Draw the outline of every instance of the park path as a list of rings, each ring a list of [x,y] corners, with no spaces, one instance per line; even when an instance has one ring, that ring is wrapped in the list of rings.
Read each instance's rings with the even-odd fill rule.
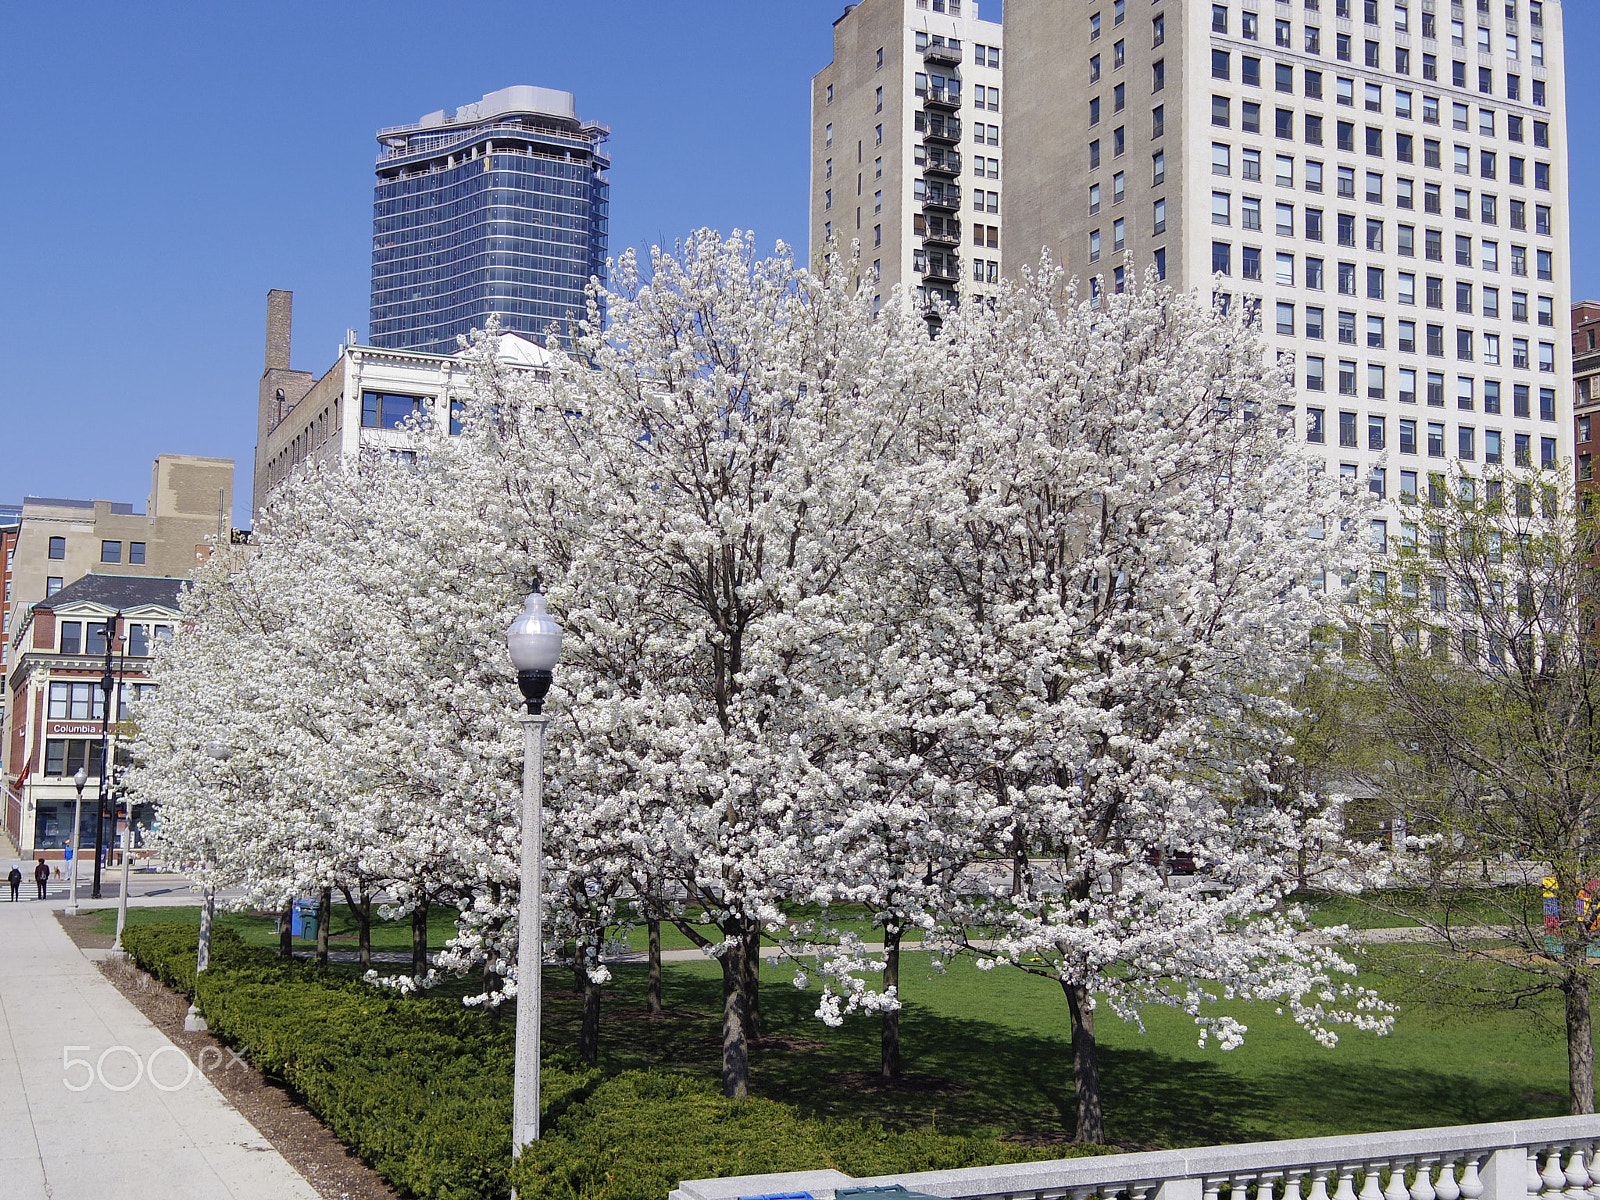
[[[317,1200],[317,1193],[159,1030],[131,1005],[73,943],[54,917],[60,903],[0,900],[0,1184],[6,1198],[93,1196],[109,1200],[135,1200],[159,1195],[164,1200]],[[66,1067],[67,1058],[87,1062]]]
[[[1308,930],[1299,936],[1310,944],[1334,944],[1338,942],[1352,942],[1358,944],[1388,944],[1419,943],[1437,940],[1433,932],[1422,926],[1352,930],[1338,938],[1317,930]],[[1477,937],[1502,938],[1516,935],[1509,927],[1482,926],[1456,929],[1456,936],[1464,938]],[[663,962],[682,962],[703,960],[711,957],[704,950],[693,948],[662,949],[660,956]],[[605,961],[619,963],[647,962],[647,952],[631,950],[623,953],[607,955]],[[883,943],[869,942],[859,946],[864,953],[878,954],[884,951]],[[975,939],[970,945],[977,951],[992,950],[993,942]],[[905,941],[901,948],[907,952],[922,950],[920,942]],[[779,951],[765,952],[770,961],[776,961]],[[816,951],[808,949],[800,953],[811,956]]]

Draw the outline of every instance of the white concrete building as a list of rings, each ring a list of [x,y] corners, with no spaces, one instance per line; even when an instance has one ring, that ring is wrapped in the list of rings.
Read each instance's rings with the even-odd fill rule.
[[[298,464],[311,460],[329,463],[355,460],[367,449],[407,456],[414,452],[405,424],[412,415],[432,408],[442,414],[471,384],[466,352],[450,355],[356,345],[341,345],[336,363],[319,378],[289,368],[292,292],[275,290],[269,293],[266,358],[259,391],[258,425],[253,486],[253,509],[259,512],[275,489]],[[502,333],[499,344],[500,359],[522,370],[547,371],[550,355],[521,334]]]
[[[887,303],[898,284],[909,301],[923,303],[936,296],[954,304],[960,297],[992,291],[1001,274],[1002,26],[979,19],[977,0],[867,0],[850,6],[834,24],[834,60],[813,78],[810,245],[813,264],[833,238],[843,254],[857,247],[861,276],[876,282],[875,302]]]
[[[1125,269],[1156,268],[1175,288],[1208,287],[1255,308],[1275,351],[1294,358],[1297,395],[1292,414],[1299,437],[1326,448],[1329,466],[1395,503],[1373,537],[1415,537],[1404,509],[1448,463],[1555,466],[1572,455],[1569,251],[1562,9],[1557,0],[1229,0],[1015,0],[1005,6],[1008,176],[1003,207],[1008,275],[1047,250],[1073,274],[1118,288]]]

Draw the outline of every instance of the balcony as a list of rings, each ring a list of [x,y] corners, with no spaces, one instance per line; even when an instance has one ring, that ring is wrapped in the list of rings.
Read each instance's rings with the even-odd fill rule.
[[[960,245],[961,239],[961,231],[960,222],[954,219],[945,221],[938,227],[930,226],[922,236],[922,240],[926,245],[935,247]]]
[[[1380,1170],[1392,1171],[1387,1195],[1406,1193],[1405,1179],[1414,1169],[1413,1195],[1481,1200],[1557,1200],[1589,1185],[1594,1141],[1600,1137],[1600,1117],[1586,1115],[1190,1149],[1127,1153],[1096,1157],[947,1170],[857,1179],[834,1169],[681,1182],[668,1200],[728,1200],[765,1194],[807,1195],[825,1200],[897,1185],[911,1192],[957,1200],[992,1200],[1041,1197],[1112,1200],[1119,1196],[1152,1200],[1200,1200],[1228,1190],[1233,1200],[1242,1200],[1249,1188],[1269,1196],[1275,1180],[1286,1179],[1289,1195],[1298,1197],[1302,1180],[1309,1179],[1309,1196],[1353,1195],[1359,1178],[1362,1193],[1378,1194]],[[870,1200],[890,1200],[889,1192]]]
[[[921,202],[924,208],[953,212],[960,209],[960,188],[954,185],[947,185],[941,189],[934,189],[930,188],[929,193]]]
[[[958,110],[961,104],[961,96],[959,90],[951,90],[947,88],[938,88],[929,86],[922,98],[927,108],[938,108],[953,111]]]
[[[929,44],[923,52],[924,61],[929,64],[951,67],[958,66],[962,63],[963,55],[961,48],[947,45]]]
[[[936,149],[928,153],[925,168],[925,172],[957,176],[961,173],[962,162],[960,154],[955,151],[945,151]]]
[[[952,254],[931,256],[927,267],[923,274],[926,281],[949,284],[959,281],[961,269],[959,256]]]
[[[934,115],[928,122],[928,127],[924,134],[925,140],[954,144],[960,142],[962,134],[961,120],[953,116],[942,118]]]

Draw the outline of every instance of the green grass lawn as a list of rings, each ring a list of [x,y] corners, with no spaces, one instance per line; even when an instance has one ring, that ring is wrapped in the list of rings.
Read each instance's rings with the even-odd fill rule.
[[[1551,1116],[1566,1112],[1566,1062],[1559,998],[1524,1011],[1471,1013],[1431,1002],[1401,1012],[1394,1035],[1384,1038],[1348,1030],[1336,1048],[1324,1049],[1268,1005],[1230,1005],[1226,1010],[1250,1026],[1246,1044],[1233,1052],[1197,1047],[1198,1030],[1182,1012],[1147,1010],[1144,1034],[1101,1009],[1097,1023],[1109,1134],[1118,1143],[1181,1146]],[[819,991],[793,988],[793,967],[763,965],[762,1008],[767,1043],[752,1048],[752,1091],[814,1113],[872,1118],[892,1125],[978,1133],[1070,1133],[1073,1119],[1072,1067],[1065,1000],[1056,984],[1005,967],[982,973],[965,959],[936,974],[927,955],[913,950],[902,960],[903,1038],[907,1068],[927,1086],[887,1091],[863,1088],[852,1072],[874,1072],[878,1059],[878,1019],[858,1016],[831,1030],[814,1017]],[[646,968],[641,964],[616,965],[604,999],[600,1064],[608,1071],[650,1066],[714,1080],[720,1062],[721,971],[712,961],[665,964],[665,1003],[679,1015],[657,1021],[643,1017]],[[1413,948],[1376,946],[1362,953],[1363,979],[1387,995],[1410,999],[1418,960]],[[545,970],[545,1028],[549,1046],[576,1045],[580,1006],[569,971]],[[254,945],[276,946],[270,918],[218,915]],[[198,922],[198,909],[130,909],[130,920]],[[409,924],[400,922],[374,927],[375,947],[408,948]],[[449,911],[437,911],[429,940],[436,949],[450,934]],[[442,989],[446,995],[476,991],[473,980],[459,980]]]
[[[279,943],[275,915],[217,911],[215,918],[216,927],[233,929],[250,945],[276,949]],[[410,952],[412,935],[409,917],[394,921],[383,921],[374,916],[371,931],[371,944],[374,951]],[[127,913],[128,924],[179,922],[199,927],[200,907],[130,908]],[[357,950],[357,924],[348,905],[338,901],[332,905],[330,927],[330,950]],[[433,951],[441,950],[455,933],[456,910],[436,904],[429,912],[429,948]],[[109,936],[115,932],[116,912],[112,909],[96,910],[102,933]],[[293,940],[297,951],[315,949],[315,939],[298,939]]]

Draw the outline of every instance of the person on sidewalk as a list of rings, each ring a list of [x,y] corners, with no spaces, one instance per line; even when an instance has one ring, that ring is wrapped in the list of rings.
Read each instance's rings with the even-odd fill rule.
[[[47,887],[50,876],[50,868],[45,859],[41,857],[35,869],[34,874],[38,891],[38,899],[42,900],[46,899]]]
[[[11,901],[16,902],[19,898],[19,891],[23,876],[18,866],[14,863],[8,875],[8,881],[10,885]]]

